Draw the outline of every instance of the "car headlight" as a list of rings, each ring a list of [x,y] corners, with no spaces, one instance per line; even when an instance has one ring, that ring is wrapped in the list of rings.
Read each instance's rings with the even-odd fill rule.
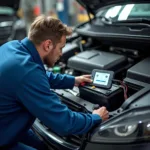
[[[101,125],[101,127],[95,129],[93,133],[91,134],[90,141],[94,142],[105,143],[115,143],[119,144],[124,143],[133,143],[145,141],[150,141],[150,107],[140,107],[142,108],[138,108],[130,110],[129,110],[113,118]]]

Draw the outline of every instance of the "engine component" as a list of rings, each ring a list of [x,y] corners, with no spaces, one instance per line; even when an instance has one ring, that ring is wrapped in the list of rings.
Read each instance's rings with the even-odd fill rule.
[[[114,54],[107,52],[95,50],[91,50],[89,51],[85,51],[78,54],[77,55],[70,58],[69,57],[68,63],[68,67],[76,70],[79,71],[87,73],[91,73],[93,69],[97,69],[110,70],[115,72],[116,73],[118,72],[128,64],[127,62],[127,58],[126,57],[122,55]]]
[[[80,97],[86,100],[95,104],[99,104],[100,108],[102,106],[108,107],[106,108],[110,111],[116,110],[115,109],[119,108],[124,101],[124,95],[123,91],[120,86],[113,84],[111,88],[111,89],[108,90],[108,89],[99,88],[94,86],[88,85],[84,86],[80,86],[79,89],[80,93]]]
[[[150,85],[150,66],[149,68],[150,61],[150,57],[147,58],[140,62],[135,65],[129,69],[128,68],[127,74],[127,78],[133,79],[139,81],[146,83],[149,83]]]

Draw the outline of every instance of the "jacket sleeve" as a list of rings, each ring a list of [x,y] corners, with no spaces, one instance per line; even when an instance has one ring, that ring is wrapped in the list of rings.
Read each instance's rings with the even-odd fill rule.
[[[75,77],[70,75],[64,74],[53,74],[52,72],[48,72],[48,70],[46,73],[48,77],[49,84],[50,84],[52,89],[72,89],[75,83]]]
[[[23,104],[26,109],[34,116],[38,118],[47,126],[60,135],[78,134],[82,134],[87,132],[90,129],[96,124],[101,122],[101,118],[98,115],[94,114],[90,114],[78,113],[70,110],[66,105],[62,104],[58,97],[57,96],[54,92],[50,90],[50,87],[47,76],[40,70],[35,70],[37,71],[32,71],[25,76],[22,80],[20,86],[18,86],[18,89],[16,94],[17,96],[18,101]]]

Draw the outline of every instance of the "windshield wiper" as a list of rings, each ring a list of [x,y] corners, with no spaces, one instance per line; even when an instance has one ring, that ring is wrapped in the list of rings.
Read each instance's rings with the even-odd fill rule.
[[[114,21],[111,23],[139,23],[150,24],[150,20],[145,18],[137,18],[133,19],[123,20]]]
[[[108,18],[104,16],[100,16],[97,18],[100,18],[103,23],[106,24],[112,24],[112,19],[110,18]]]
[[[107,24],[107,25],[122,26],[135,26],[146,27],[150,27],[150,20],[145,18],[130,19],[126,20],[122,20],[112,21],[112,19],[107,19],[109,20],[102,18],[103,23]]]

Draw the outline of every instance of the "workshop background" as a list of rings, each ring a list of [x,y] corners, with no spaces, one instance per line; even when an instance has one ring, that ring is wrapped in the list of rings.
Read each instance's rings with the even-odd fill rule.
[[[18,11],[18,13],[21,18],[25,20],[27,29],[28,30],[31,23],[35,17],[41,14],[48,14],[51,16],[53,16],[60,19],[61,21],[69,26],[73,26],[72,27],[88,20],[88,16],[86,10],[74,0],[21,0],[20,7],[20,8]]]

